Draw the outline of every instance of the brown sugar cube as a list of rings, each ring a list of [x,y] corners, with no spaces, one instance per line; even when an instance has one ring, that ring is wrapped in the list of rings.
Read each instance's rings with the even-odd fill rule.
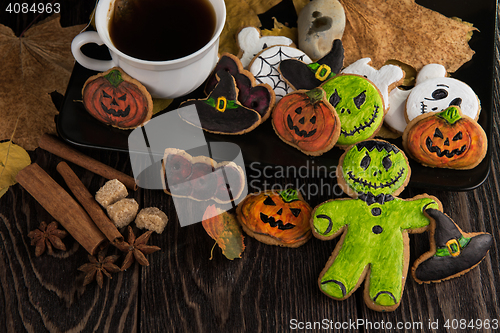
[[[126,197],[127,197],[128,193],[127,189],[123,183],[116,179],[114,179],[106,182],[97,192],[95,196],[96,201],[100,203],[105,209],[110,205]]]
[[[155,207],[148,207],[150,208],[145,208],[140,211],[136,218],[135,222],[137,227],[141,229],[145,228],[145,229],[154,231],[158,233],[162,233],[168,221],[168,217],[164,212],[159,209]]]
[[[131,223],[135,218],[138,211],[139,206],[135,199],[130,198],[126,198],[120,200],[113,204],[108,206],[107,211],[109,218],[113,221],[117,228],[121,228]]]

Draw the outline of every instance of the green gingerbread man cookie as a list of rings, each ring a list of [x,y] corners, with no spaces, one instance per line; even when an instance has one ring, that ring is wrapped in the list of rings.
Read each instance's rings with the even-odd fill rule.
[[[317,206],[312,213],[313,236],[323,240],[330,240],[342,234],[342,237],[319,277],[319,288],[327,295],[335,299],[342,300],[348,298],[366,279],[364,296],[366,304],[372,309],[380,311],[391,311],[399,307],[409,266],[409,240],[408,233],[420,233],[426,230],[430,222],[424,214],[425,210],[430,208],[442,210],[441,203],[433,196],[421,195],[405,200],[397,197],[409,180],[410,168],[405,154],[395,146],[383,140],[367,140],[359,143],[349,148],[341,157],[337,171],[339,178],[339,184],[350,187],[348,193],[354,198],[330,200]]]

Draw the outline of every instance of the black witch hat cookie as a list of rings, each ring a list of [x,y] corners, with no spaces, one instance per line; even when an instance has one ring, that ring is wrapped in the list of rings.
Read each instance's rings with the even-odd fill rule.
[[[201,127],[204,131],[220,134],[243,134],[252,130],[261,123],[261,117],[258,112],[242,105],[238,101],[237,97],[238,92],[235,81],[231,74],[225,70],[221,70],[216,73],[219,81],[214,89],[206,99],[188,100],[182,104],[179,113],[181,119],[195,126]],[[195,105],[196,110],[189,108],[182,108],[182,106]]]
[[[486,255],[490,248],[493,240],[491,235],[487,233],[464,233],[454,222],[450,217],[438,210],[434,209],[426,209],[425,213],[431,220],[431,228],[430,237],[431,249],[415,261],[412,270],[412,274],[415,280],[419,283],[423,283],[438,282],[460,276],[464,274],[479,264]]]
[[[279,70],[282,76],[287,82],[291,86],[296,90],[303,89],[310,90],[317,87],[340,72],[343,66],[344,55],[344,51],[342,43],[340,39],[333,40],[333,42],[331,51],[316,62],[309,64],[296,59],[288,59],[284,60],[280,63]]]

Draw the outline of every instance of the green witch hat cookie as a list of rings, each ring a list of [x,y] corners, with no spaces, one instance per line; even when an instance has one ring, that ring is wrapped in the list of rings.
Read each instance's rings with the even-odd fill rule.
[[[242,105],[238,101],[237,90],[235,81],[231,74],[223,70],[219,70],[216,75],[219,79],[218,83],[206,99],[189,100],[181,104],[179,111],[179,115],[183,120],[208,132],[223,134],[242,134],[251,131],[261,123],[261,117],[258,112]],[[196,105],[196,112],[191,108],[181,108],[190,105]]]
[[[462,275],[479,264],[486,255],[492,245],[493,239],[491,235],[487,233],[464,233],[454,222],[450,217],[440,211],[433,209],[426,209],[425,212],[434,222],[434,231],[430,233],[431,250],[420,257],[415,263],[412,270],[413,275],[416,281],[420,283],[438,282]]]
[[[296,90],[303,89],[310,90],[319,86],[324,82],[339,73],[343,66],[344,55],[344,51],[342,43],[340,39],[333,40],[333,42],[331,51],[316,62],[308,64],[296,59],[288,59],[284,60],[280,63],[279,70],[283,78]]]

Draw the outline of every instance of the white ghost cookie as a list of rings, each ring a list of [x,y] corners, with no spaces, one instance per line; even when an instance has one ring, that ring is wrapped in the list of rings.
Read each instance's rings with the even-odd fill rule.
[[[406,111],[405,116],[408,123],[418,116],[428,112],[439,112],[451,106],[459,106],[463,114],[477,121],[481,109],[479,100],[477,96],[470,86],[463,82],[454,78],[446,77],[446,70],[443,65],[435,64],[430,64],[423,67],[417,76],[415,86],[411,91],[406,102]]]
[[[254,57],[260,52],[264,49],[272,46],[279,45],[284,45],[289,46],[293,44],[293,42],[290,38],[282,36],[261,36],[260,29],[253,27],[244,27],[239,33],[237,37],[238,44],[240,49],[240,60],[244,68],[246,68]]]
[[[251,62],[248,67],[248,69],[254,76],[258,83],[268,83],[273,89],[276,96],[276,103],[284,96],[294,90],[283,80],[283,79],[278,69],[281,62],[286,59],[297,59],[309,65],[312,61],[304,52],[296,48],[288,46],[272,46],[260,52]]]

